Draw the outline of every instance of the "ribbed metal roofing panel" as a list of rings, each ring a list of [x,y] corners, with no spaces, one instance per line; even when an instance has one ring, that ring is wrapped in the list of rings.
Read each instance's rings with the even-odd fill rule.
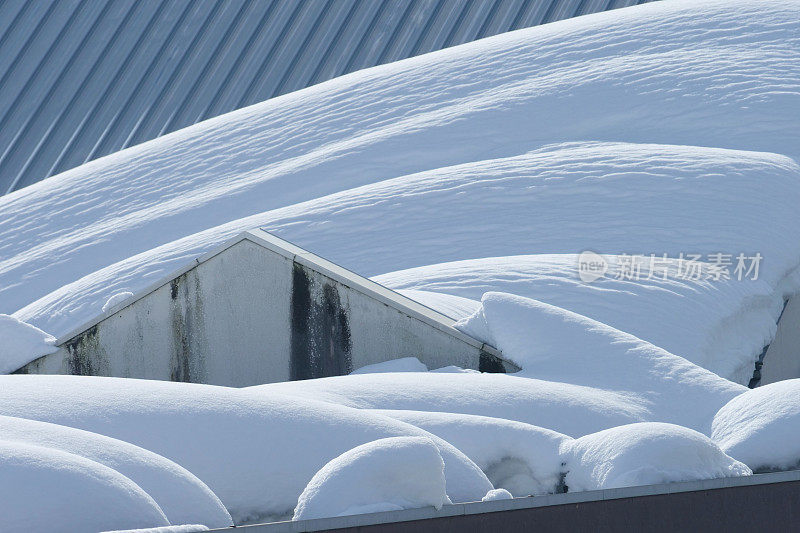
[[[86,162],[211,117],[363,68],[394,61],[516,29],[642,2],[646,0],[147,0],[0,0],[0,194],[15,190]]]

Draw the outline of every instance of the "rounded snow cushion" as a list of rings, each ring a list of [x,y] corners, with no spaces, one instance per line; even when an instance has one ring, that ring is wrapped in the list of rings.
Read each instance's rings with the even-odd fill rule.
[[[566,441],[562,447],[562,456],[568,470],[565,481],[570,492],[704,479],[751,475],[751,471],[746,465],[728,456],[709,438],[693,430],[672,424],[648,422],[624,425],[581,437],[572,441]]]
[[[0,379],[0,414],[55,423],[101,434],[131,443],[170,459],[196,475],[218,496],[237,523],[286,519],[291,517],[298,497],[317,471],[333,458],[361,444],[388,437],[417,436],[429,438],[437,445],[444,460],[449,496],[459,502],[479,500],[492,486],[480,468],[452,445],[415,426],[382,416],[339,405],[273,393],[269,390],[243,389],[186,383],[86,376],[2,375]],[[401,373],[343,377],[394,376],[409,375]]]
[[[0,415],[0,434],[4,440],[48,447],[81,456],[106,466],[129,478],[152,497],[172,524],[202,524],[215,529],[233,525],[231,516],[217,496],[199,479],[183,467],[155,453],[126,442],[87,431],[56,424]]]
[[[451,502],[446,493],[443,460],[436,445],[429,439],[422,437],[394,437],[373,441],[354,448],[332,460],[316,473],[299,498],[293,520],[308,519],[433,506],[438,509]]]
[[[734,398],[721,408],[713,419],[711,437],[725,453],[746,464],[755,471],[760,472],[796,468],[800,465],[800,379],[791,379],[757,387]]]
[[[115,470],[80,456],[55,449],[18,442],[0,440],[0,531],[24,531],[30,533],[52,531],[99,531],[166,526],[170,523],[155,501],[135,483]]]
[[[374,410],[373,412],[394,418],[414,425],[444,439],[460,450],[483,470],[495,488],[505,489],[515,496],[538,495],[557,492],[563,474],[559,449],[562,443],[572,438],[558,432],[521,422],[498,418],[454,413],[401,410]]]

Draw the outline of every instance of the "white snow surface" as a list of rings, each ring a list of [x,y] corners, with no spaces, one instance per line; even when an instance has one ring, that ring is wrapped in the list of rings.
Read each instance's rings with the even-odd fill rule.
[[[761,386],[747,392],[733,399],[720,409],[713,420],[711,437],[725,453],[746,464],[755,471],[764,471],[794,469],[800,468],[800,379],[791,379]]]
[[[0,440],[0,530],[9,533],[42,533],[56,530],[68,533],[80,533],[130,527],[152,527],[169,525],[167,518],[154,500],[135,483],[115,470],[84,457],[63,451],[16,441]]]
[[[350,373],[353,374],[382,373],[389,372],[424,372],[428,370],[427,366],[415,357],[405,357],[363,366]]]
[[[513,495],[508,491],[502,488],[500,489],[494,489],[490,491],[483,497],[481,501],[492,501],[512,499]]]
[[[0,414],[60,424],[123,440],[154,452],[183,466],[204,482],[223,502],[236,523],[291,516],[298,497],[312,476],[332,458],[358,445],[381,438],[399,436],[424,436],[436,443],[444,460],[449,496],[454,501],[478,501],[492,486],[481,470],[462,453],[448,443],[414,426],[389,418],[338,405],[277,394],[206,385],[100,377],[0,375]]]
[[[647,399],[635,393],[616,391],[504,374],[470,373],[429,373],[396,373],[353,375],[261,385],[244,389],[272,394],[284,394],[300,398],[311,398],[362,409],[381,409],[444,412],[468,414],[513,420],[553,430],[573,437],[628,423],[654,420],[655,416]]]
[[[95,161],[0,198],[0,308],[58,335],[97,313],[108,297],[125,289],[134,291],[243,229],[261,225],[339,263],[369,275],[447,261],[537,253],[577,253],[587,248],[606,253],[759,252],[765,256],[763,278],[772,288],[800,262],[797,216],[797,156],[800,89],[798,14],[796,2],[686,1],[646,5],[522,30],[352,74],[216,118]]]
[[[111,468],[133,481],[157,503],[171,524],[186,524],[201,523],[209,527],[220,528],[232,525],[231,517],[222,503],[206,485],[186,469],[171,461],[152,452],[122,441],[94,433],[60,425],[14,417],[0,416],[0,434],[5,442],[17,442],[47,447],[74,454]]]
[[[594,490],[714,478],[752,475],[751,470],[744,464],[728,456],[708,437],[690,429],[671,424],[659,423],[640,423],[616,427],[566,442],[562,446],[562,455],[568,470],[565,481],[570,491]]]
[[[123,302],[135,294],[129,291],[122,291],[111,296],[102,307],[102,312],[106,312],[117,305]]]
[[[66,498],[69,511],[58,518],[66,530],[137,528],[226,518],[207,489],[213,490],[237,523],[296,516],[317,516],[502,497],[486,476],[516,494],[549,492],[565,468],[570,491],[746,474],[751,471],[798,465],[796,382],[749,392],[722,377],[745,383],[757,353],[772,339],[783,299],[800,288],[800,1],[675,0],[604,13],[517,31],[349,75],[231,113],[100,159],[0,198],[0,314],[0,343],[0,374],[54,350],[53,339],[77,326],[243,230],[260,227],[376,280],[459,320],[467,331],[497,345],[524,368],[518,375],[481,374],[449,366],[429,373],[394,361],[375,372],[243,389],[107,378],[0,376],[0,414],[67,427],[0,419],[14,439],[0,441],[2,478],[27,481],[0,485],[0,529],[34,531],[52,523],[52,506]],[[603,280],[579,284],[575,256],[586,249],[618,262],[623,254],[762,254],[758,281]],[[379,483],[379,475],[402,472],[394,454],[401,448],[416,467],[410,482],[425,484],[424,501],[407,499],[407,487]],[[189,500],[206,498],[210,519],[188,514]],[[176,502],[168,488],[187,487],[187,502]]]
[[[21,321],[10,315],[0,314],[0,374],[12,372],[27,363],[37,358],[57,351],[55,344],[56,338],[51,335],[32,325]]]
[[[407,422],[438,436],[454,445],[463,452],[483,470],[495,488],[505,489],[515,496],[539,495],[556,492],[562,472],[559,448],[565,440],[571,440],[568,436],[546,429],[516,421],[480,416],[449,413],[399,410],[377,410],[373,412]]]
[[[437,447],[432,441],[423,437],[396,437],[376,440],[353,448],[332,460],[316,473],[300,496],[292,520],[298,520],[406,509],[432,506],[439,510],[444,504],[451,503],[446,493],[444,463]]]
[[[516,294],[567,309],[631,334],[730,379],[746,384],[752,375],[754,358],[773,337],[783,302],[763,280],[745,282],[734,279],[716,281],[712,279],[684,280],[677,277],[678,259],[669,260],[667,280],[658,274],[649,279],[619,279],[609,276],[590,283],[582,283],[577,274],[578,254],[538,254],[534,255],[484,258],[430,265],[377,276],[375,280],[455,319],[462,319],[478,310],[482,294],[493,291]],[[605,258],[611,266],[620,265],[620,256],[608,254]],[[643,264],[649,269],[649,257]]]
[[[456,324],[459,329],[500,349],[503,355],[524,369],[519,375],[635,394],[644,399],[650,406],[650,420],[677,423],[705,433],[709,433],[712,419],[718,410],[735,396],[748,390],[682,358],[624,332],[576,313],[528,298],[505,293],[490,292],[483,295],[481,308],[473,315]]]

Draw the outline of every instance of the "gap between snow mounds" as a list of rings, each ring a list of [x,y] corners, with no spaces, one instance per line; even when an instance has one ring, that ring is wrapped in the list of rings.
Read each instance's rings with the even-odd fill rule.
[[[539,253],[577,253],[589,249],[605,253],[665,253],[677,257],[680,253],[759,252],[765,257],[760,278],[775,291],[788,271],[800,264],[800,215],[795,206],[800,203],[799,166],[790,159],[772,154],[695,147],[592,142],[557,145],[513,157],[442,168],[373,184],[245,218],[191,235],[109,266],[69,284],[18,311],[14,316],[61,335],[82,319],[90,318],[112,293],[144,287],[151,278],[178,267],[244,229],[262,226],[356,272],[372,273],[470,258]],[[772,216],[766,221],[755,205],[771,204]],[[491,219],[475,215],[491,212]]]
[[[797,155],[797,93],[798,24],[795,5],[777,2],[671,2],[571,20],[511,33],[357,73],[225,115],[92,162],[0,199],[0,211],[6,215],[0,229],[0,300],[8,313],[96,270],[190,234],[252,214],[385,179],[474,160],[506,156],[556,141],[592,139],[716,146]],[[417,265],[403,264],[373,271],[378,272]]]

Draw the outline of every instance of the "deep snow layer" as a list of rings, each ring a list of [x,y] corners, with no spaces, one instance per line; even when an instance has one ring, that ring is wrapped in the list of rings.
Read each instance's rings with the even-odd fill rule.
[[[751,470],[746,465],[727,456],[707,436],[680,426],[660,423],[643,423],[616,427],[566,442],[562,446],[562,455],[570,467],[565,479],[567,485],[572,491],[595,490],[640,485],[648,485],[691,480],[752,475]]]
[[[745,463],[755,471],[767,471],[800,468],[800,378],[773,383],[751,390],[733,399],[720,410],[713,419],[711,437],[727,454]]]
[[[0,375],[0,414],[50,422],[97,433],[134,444],[176,462],[201,479],[223,502],[236,522],[291,516],[298,497],[314,474],[331,459],[355,446],[381,438],[399,436],[425,436],[436,443],[445,462],[448,496],[455,502],[480,500],[492,486],[480,469],[462,453],[450,444],[414,426],[389,418],[337,405],[266,392],[255,394],[244,390],[206,385],[98,377]]]
[[[463,331],[500,349],[504,355],[523,369],[518,375],[628,393],[640,397],[649,408],[648,420],[675,423],[707,433],[714,414],[731,399],[747,390],[744,386],[735,384],[682,358],[607,325],[570,311],[531,299],[505,293],[490,292],[483,295],[481,308],[473,315],[456,324]]]
[[[0,414],[70,427],[31,426],[9,419],[19,438],[0,444],[7,476],[31,478],[38,498],[56,483],[69,483],[75,494],[103,493],[111,518],[138,516],[123,527],[170,524],[168,515],[187,510],[165,496],[165,487],[188,483],[195,498],[219,499],[237,522],[291,516],[299,498],[329,513],[507,496],[491,489],[503,486],[518,494],[560,491],[562,474],[572,490],[745,474],[752,468],[783,468],[797,463],[796,436],[797,392],[793,383],[749,393],[722,377],[744,378],[755,355],[772,336],[782,297],[800,288],[794,273],[800,263],[800,151],[800,3],[709,0],[664,2],[514,33],[352,75],[232,113],[73,170],[0,199],[0,309],[58,336],[98,312],[111,297],[138,289],[241,230],[260,225],[355,270],[377,278],[461,319],[477,312],[463,327],[494,343],[526,368],[518,375],[491,375],[451,368],[428,372],[389,372],[398,362],[355,375],[244,389],[104,378],[0,376]],[[608,254],[763,254],[758,281],[605,280],[577,286],[573,255],[587,249]],[[433,468],[417,472],[430,492],[422,503],[374,482],[375,472],[398,472],[386,439],[411,439],[410,454]],[[18,526],[35,493],[23,493],[0,518]],[[771,417],[740,413],[768,405]],[[47,347],[53,339],[38,331],[34,344]],[[348,469],[364,451],[366,468]]]
[[[451,260],[534,253],[576,253],[587,247],[608,251],[676,252],[698,245],[700,253],[752,251],[764,244],[762,205],[775,209],[766,227],[790,244],[795,227],[794,213],[785,209],[797,191],[782,189],[782,182],[798,174],[795,163],[774,154],[797,155],[800,65],[798,11],[792,2],[705,1],[662,2],[523,30],[353,74],[214,119],[90,163],[0,199],[0,311],[12,312],[53,291],[57,292],[18,315],[57,335],[97,312],[108,297],[124,290],[134,290],[239,230],[260,224],[360,272],[371,274]],[[606,197],[616,176],[622,189],[632,174],[646,184],[657,181],[674,194],[688,193],[686,209],[646,202],[649,218],[617,197],[606,212],[595,214],[596,201],[552,222],[566,227],[557,234],[529,225],[540,204],[560,203],[573,182],[582,179],[593,198]],[[380,219],[361,208],[333,229],[332,216],[355,208],[335,199],[279,214],[267,211],[374,183],[378,189],[352,193],[382,207]],[[640,233],[644,240],[622,238],[617,230],[598,243],[599,232],[574,233],[571,243],[557,237],[614,213],[619,217],[612,227]],[[392,203],[415,193],[428,191],[427,218],[398,225],[395,217],[407,210],[402,201],[393,215]],[[768,281],[773,284],[800,260],[797,249],[770,247]],[[742,182],[750,194],[731,205],[723,192],[712,216],[700,198],[720,195],[707,181],[735,189]],[[362,234],[366,217],[393,230],[381,247]],[[738,216],[729,232],[709,241],[708,221],[716,229],[727,228],[725,213]],[[543,149],[548,144],[577,141],[612,141],[632,144],[575,145]],[[457,227],[467,218],[462,237],[442,233]],[[225,223],[220,227],[175,244],[170,242]],[[703,149],[698,146],[757,151],[749,153]],[[392,183],[384,180],[427,172]],[[324,230],[327,225],[338,235],[334,240]],[[495,170],[482,181],[486,166]],[[455,205],[438,215],[440,205]],[[689,235],[673,233],[678,226]]]
[[[532,255],[484,258],[430,265],[377,276],[375,280],[456,319],[465,318],[479,309],[482,295],[487,292],[496,291],[527,297],[572,311],[626,332],[726,377],[746,384],[753,372],[753,354],[759,353],[775,334],[777,318],[782,308],[782,301],[763,280],[750,281],[702,279],[696,280],[683,279],[677,275],[681,264],[678,258],[669,259],[663,267],[668,271],[667,280],[660,272],[648,278],[645,271],[650,268],[650,257],[643,259],[643,274],[640,279],[626,279],[611,274],[590,283],[583,283],[576,274],[579,259],[577,254],[539,254]],[[626,258],[616,255],[605,255],[611,271],[618,271]],[[708,269],[709,263],[704,261],[701,266]]]
[[[435,444],[430,440],[423,437],[393,437],[373,441],[354,448],[333,459],[317,472],[299,497],[292,520],[299,520],[432,506],[439,510],[444,504],[451,503],[447,495],[443,460]]]

